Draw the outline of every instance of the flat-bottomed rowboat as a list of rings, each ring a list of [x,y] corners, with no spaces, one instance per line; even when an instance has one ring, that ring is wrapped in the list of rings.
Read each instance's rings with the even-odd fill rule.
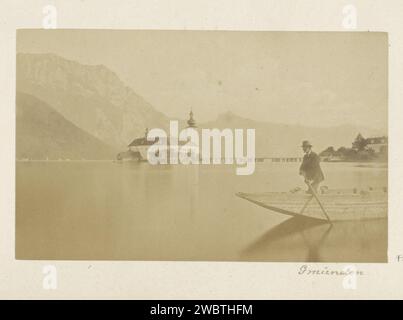
[[[318,196],[331,221],[362,220],[387,218],[388,200],[387,188],[371,188],[367,190],[347,189],[325,189],[318,193]],[[317,219],[327,220],[327,219],[315,198],[311,194],[307,194],[303,191],[278,192],[250,193],[244,193],[240,192],[235,195],[272,211],[291,216],[304,216]]]

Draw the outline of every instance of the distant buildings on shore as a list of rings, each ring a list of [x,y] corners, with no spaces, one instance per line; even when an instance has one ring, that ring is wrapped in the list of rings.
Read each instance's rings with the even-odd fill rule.
[[[355,161],[387,161],[388,157],[388,137],[384,136],[365,138],[359,133],[352,143],[352,148],[341,147],[336,150],[332,147],[328,147],[327,149],[323,151],[319,154],[323,162],[324,161],[332,162]]]
[[[376,153],[378,154],[381,153],[387,153],[388,147],[388,137],[384,136],[380,137],[375,137],[366,139],[367,144],[367,148],[368,148],[372,150]]]
[[[388,157],[388,136],[381,136],[365,138],[359,133],[353,142],[351,148],[341,147],[336,150],[331,146],[319,153],[321,160],[327,162],[337,162],[360,161],[364,162],[369,161],[386,161]],[[128,151],[120,152],[117,156],[117,160],[128,160],[147,161],[147,156],[148,148],[156,142],[147,140],[148,130],[146,128],[144,136],[136,138],[128,145]],[[289,163],[295,163],[302,162],[303,158],[303,153],[296,155],[282,156],[256,157],[254,161],[258,162]],[[190,111],[188,120],[187,121],[187,128],[197,128],[196,122],[192,111]],[[170,144],[170,140],[168,136],[167,141],[167,145],[168,149],[177,148],[186,143],[180,141],[174,146]]]

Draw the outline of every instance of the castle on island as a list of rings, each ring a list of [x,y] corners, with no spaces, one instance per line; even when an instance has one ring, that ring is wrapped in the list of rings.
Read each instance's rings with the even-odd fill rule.
[[[120,152],[117,156],[117,160],[125,161],[147,161],[147,149],[157,141],[151,141],[147,140],[148,133],[149,131],[147,127],[145,130],[144,136],[134,139],[128,146],[128,151]],[[197,128],[196,121],[195,121],[192,109],[189,114],[189,118],[186,123],[187,123],[186,128]],[[186,143],[187,142],[179,142],[177,147]],[[168,139],[167,144],[170,145],[169,138]],[[171,148],[175,148],[175,146],[170,146]]]

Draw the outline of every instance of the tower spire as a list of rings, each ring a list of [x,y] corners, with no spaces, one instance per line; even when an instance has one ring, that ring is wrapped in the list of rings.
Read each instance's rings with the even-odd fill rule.
[[[189,120],[187,121],[188,127],[194,128],[198,127],[196,125],[196,122],[194,118],[193,119],[193,114],[192,107],[189,114]]]

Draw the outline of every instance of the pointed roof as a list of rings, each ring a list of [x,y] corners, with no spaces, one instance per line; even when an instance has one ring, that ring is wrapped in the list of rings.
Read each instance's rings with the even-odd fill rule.
[[[197,126],[196,127],[196,122],[193,117],[193,114],[192,109],[189,114],[189,120],[187,121],[188,127],[192,128],[196,128]]]

